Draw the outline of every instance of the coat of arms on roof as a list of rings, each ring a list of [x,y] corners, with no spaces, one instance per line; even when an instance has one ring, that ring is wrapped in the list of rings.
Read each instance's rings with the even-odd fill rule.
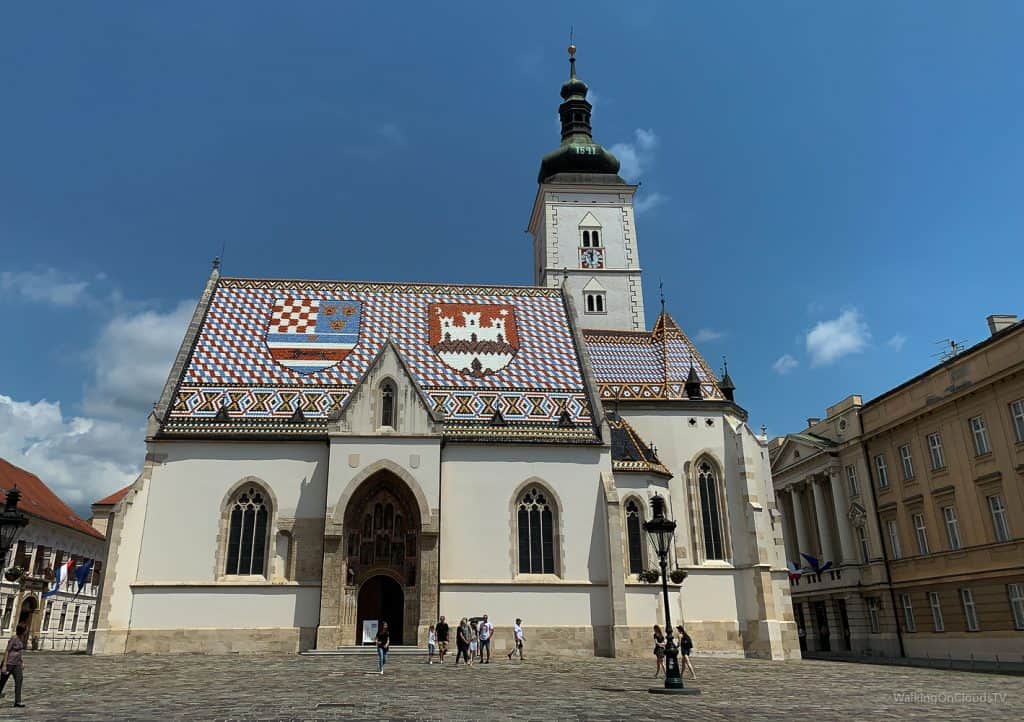
[[[266,336],[266,345],[273,359],[282,366],[303,374],[311,374],[333,366],[344,360],[358,343],[362,311],[360,301],[299,298],[280,298],[275,300],[269,321]]]
[[[459,373],[479,378],[493,374],[507,367],[519,350],[519,340],[515,309],[510,304],[431,303],[428,308],[430,347],[442,362]]]

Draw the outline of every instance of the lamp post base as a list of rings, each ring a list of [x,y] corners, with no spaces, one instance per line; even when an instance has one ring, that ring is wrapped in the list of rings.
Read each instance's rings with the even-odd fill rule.
[[[649,688],[649,693],[656,694],[662,694],[693,695],[697,695],[701,694],[700,690],[692,687],[676,688],[667,688],[663,686],[661,687]]]

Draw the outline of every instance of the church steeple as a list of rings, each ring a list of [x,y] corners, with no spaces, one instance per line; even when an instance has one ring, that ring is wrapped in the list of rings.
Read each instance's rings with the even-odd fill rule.
[[[617,175],[620,163],[616,157],[593,140],[591,118],[593,106],[587,99],[588,85],[576,75],[576,45],[570,44],[569,49],[570,77],[561,87],[562,104],[558,107],[561,124],[561,146],[543,158],[538,178],[539,183],[550,182],[556,174],[594,174],[607,176],[604,182],[625,183]]]

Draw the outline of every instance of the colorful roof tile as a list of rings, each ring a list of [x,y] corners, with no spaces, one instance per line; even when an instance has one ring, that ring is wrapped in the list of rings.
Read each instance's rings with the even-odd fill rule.
[[[668,400],[687,399],[685,384],[691,365],[699,378],[704,399],[721,400],[725,398],[718,386],[716,378],[692,343],[674,320],[663,311],[659,316],[652,331],[623,331],[583,330],[584,339],[602,399],[641,400]]]
[[[597,442],[593,414],[561,290],[549,288],[334,282],[219,278],[161,428],[162,434],[275,434],[312,435],[323,433],[333,411],[341,407],[387,340],[392,340],[414,379],[454,437]],[[492,425],[497,410],[505,424]]]
[[[660,461],[657,456],[656,450],[644,443],[630,424],[616,414],[610,413],[607,418],[611,432],[612,458],[613,471],[620,472],[644,472],[653,473],[671,478],[672,474]]]
[[[18,508],[25,513],[99,539],[105,538],[101,533],[76,514],[37,476],[0,458],[0,493],[4,494],[16,485],[22,494]]]

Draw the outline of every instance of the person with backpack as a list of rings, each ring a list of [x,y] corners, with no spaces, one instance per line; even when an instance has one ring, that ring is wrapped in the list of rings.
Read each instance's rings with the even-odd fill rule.
[[[688,669],[691,675],[691,679],[696,680],[696,675],[695,670],[692,664],[690,657],[693,647],[693,643],[692,639],[686,632],[682,625],[677,625],[676,630],[679,636],[679,646],[683,659],[683,675]]]

